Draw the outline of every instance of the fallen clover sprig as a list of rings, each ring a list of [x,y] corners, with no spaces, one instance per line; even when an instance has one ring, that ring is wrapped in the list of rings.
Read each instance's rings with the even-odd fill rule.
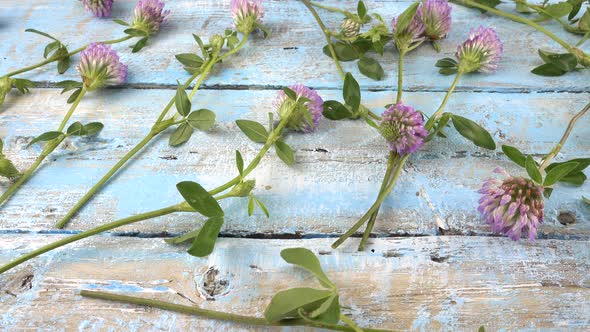
[[[542,59],[544,64],[531,70],[535,74],[545,76],[560,76],[569,72],[577,70],[579,67],[586,68],[590,68],[590,55],[586,53],[577,47],[571,45],[558,36],[535,21],[488,6],[480,2],[472,0],[451,0],[452,2],[469,7],[473,7],[489,13],[509,19],[513,21],[527,25],[541,32],[556,42],[565,49],[568,53],[561,54],[539,50],[539,54]],[[588,10],[580,20],[583,28],[590,31],[590,13]],[[494,7],[500,3],[500,1],[491,1]]]
[[[511,176],[503,169],[498,167],[493,171],[505,177],[501,180],[493,178],[486,180],[479,191],[481,195],[478,210],[484,218],[486,223],[490,225],[493,232],[504,234],[514,240],[519,240],[522,235],[527,235],[530,242],[536,238],[539,225],[544,221],[544,197],[549,198],[554,190],[554,186],[559,182],[580,186],[586,181],[586,176],[583,172],[590,164],[590,158],[579,158],[561,162],[551,163],[565,144],[578,120],[584,116],[590,109],[590,102],[571,119],[562,137],[556,146],[538,162],[530,155],[525,155],[515,147],[507,145],[502,145],[502,150],[511,161],[526,171],[528,178],[517,176]]]
[[[38,34],[52,40],[44,49],[43,57],[46,59],[34,65],[28,66],[8,73],[0,77],[0,106],[4,101],[6,96],[14,87],[22,94],[28,93],[29,89],[36,86],[34,82],[30,80],[12,77],[44,66],[57,61],[57,70],[59,74],[63,74],[70,68],[71,62],[71,57],[85,50],[91,45],[96,43],[91,43],[80,47],[70,52],[65,44],[56,38],[49,34],[35,29],[27,29],[24,31]],[[145,47],[150,37],[158,32],[162,24],[166,22],[166,18],[170,11],[164,10],[164,3],[159,0],[140,0],[135,8],[134,16],[131,24],[121,20],[113,20],[117,23],[124,25],[128,27],[124,32],[126,36],[116,39],[102,41],[98,43],[108,45],[121,43],[136,37],[140,38],[138,42],[132,47],[132,52],[135,53]],[[104,13],[105,9],[100,9],[101,5],[97,2],[86,2],[86,7],[98,13]],[[110,4],[107,11],[110,15]],[[96,15],[99,16],[109,16],[107,15]]]
[[[95,122],[84,125],[79,122],[75,122],[65,129],[74,112],[87,92],[96,90],[108,85],[120,85],[126,80],[128,67],[120,62],[117,54],[109,46],[102,44],[92,44],[81,53],[81,62],[78,68],[83,82],[68,81],[63,92],[75,89],[68,102],[72,104],[69,110],[56,130],[43,133],[29,142],[28,147],[36,143],[46,142],[42,151],[31,166],[22,173],[16,173],[9,167],[5,170],[0,169],[0,175],[11,178],[19,177],[0,197],[0,206],[18,190],[33,174],[45,159],[67,138],[73,136],[87,136],[94,135],[101,131],[103,127],[101,123]]]
[[[483,128],[476,123],[464,117],[448,112],[444,114],[444,109],[451,95],[454,91],[462,75],[473,72],[492,72],[496,69],[503,50],[502,45],[494,30],[482,27],[472,30],[469,37],[457,50],[458,61],[449,58],[436,62],[442,74],[456,74],[452,84],[436,112],[424,124],[423,115],[401,101],[403,88],[399,85],[395,104],[388,106],[382,117],[382,121],[378,129],[381,134],[387,141],[390,151],[387,168],[377,199],[367,212],[346,232],[339,239],[333,243],[332,247],[336,248],[366,223],[367,225],[359,246],[359,250],[363,250],[374,226],[381,204],[393,189],[400,176],[403,169],[410,156],[421,148],[423,144],[431,140],[436,136],[446,136],[441,132],[450,122],[460,134],[478,146],[489,149],[495,149],[496,145],[491,135]],[[424,9],[417,8],[417,4],[413,4],[397,18],[393,22],[393,26],[397,25],[397,29],[403,28],[402,22],[409,22],[403,33],[398,33],[402,40],[398,45],[406,40],[414,41],[420,38],[419,32],[426,29],[419,27],[421,20],[416,18]],[[421,3],[423,7],[438,13],[440,15],[432,15],[442,21],[448,22],[449,28],[451,17],[445,14],[451,12],[446,10],[448,4],[443,1],[432,0]],[[403,82],[398,79],[398,85]],[[406,28],[412,25],[412,29]]]
[[[301,326],[318,328],[336,331],[365,332],[389,332],[390,330],[360,327],[349,317],[341,313],[340,297],[337,287],[328,277],[323,270],[317,256],[309,250],[304,248],[289,248],[281,251],[281,256],[286,262],[302,268],[313,274],[323,288],[294,288],[278,292],[272,298],[264,312],[264,318],[240,315],[224,312],[204,309],[194,306],[187,306],[161,301],[97,291],[82,290],[79,294],[85,297],[145,306],[208,318],[255,326]]]
[[[177,59],[192,76],[183,84],[179,86],[175,95],[162,111],[148,134],[132,149],[111,168],[68,212],[56,225],[57,228],[64,228],[68,222],[123,166],[152,140],[165,130],[173,126],[177,126],[169,140],[170,146],[178,146],[188,141],[192,135],[194,130],[207,130],[212,127],[215,121],[215,114],[209,110],[202,109],[191,112],[192,105],[191,101],[202,84],[208,77],[215,65],[220,63],[243,48],[251,33],[256,29],[262,27],[261,20],[264,14],[262,6],[249,6],[239,1],[232,1],[231,10],[237,31],[226,30],[224,35],[215,35],[210,38],[209,44],[205,45],[197,34],[193,36],[200,49],[201,56],[193,53],[185,53],[176,55]],[[185,90],[198,76],[198,80],[188,96]],[[166,117],[174,105],[177,112],[170,117]],[[224,46],[230,47],[228,51],[223,54],[219,54]],[[243,35],[241,40],[236,36],[239,31]]]
[[[295,85],[290,88],[285,88],[279,94],[277,101],[277,112],[280,118],[277,125],[273,124],[272,115],[269,122],[270,132],[261,124],[255,121],[241,120],[235,122],[248,138],[255,142],[265,144],[245,169],[242,154],[236,151],[236,163],[239,175],[228,182],[208,192],[200,184],[193,182],[181,182],[177,184],[177,189],[185,201],[168,207],[136,215],[103,225],[71,236],[42,247],[18,258],[0,268],[0,274],[44,253],[71,243],[103,232],[134,223],[178,212],[196,212],[208,218],[202,227],[179,237],[169,240],[168,243],[175,244],[193,240],[192,246],[187,252],[193,256],[203,257],[209,255],[213,249],[224,221],[224,212],[217,201],[232,197],[251,197],[247,213],[252,214],[254,201],[268,215],[266,207],[256,198],[251,193],[255,186],[254,181],[245,178],[258,166],[262,158],[273,145],[279,158],[289,165],[294,163],[294,151],[283,141],[284,129],[303,132],[312,132],[318,125],[321,118],[322,106],[323,101],[316,92],[302,85]],[[220,194],[230,189],[226,194]]]

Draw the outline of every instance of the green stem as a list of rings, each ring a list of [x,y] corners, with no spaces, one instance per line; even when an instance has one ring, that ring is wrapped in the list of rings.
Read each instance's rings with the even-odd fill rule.
[[[29,180],[32,175],[46,158],[50,154],[60,145],[67,136],[63,134],[56,138],[48,142],[34,162],[19,178],[16,182],[12,184],[0,198],[0,205],[9,199],[23,184]],[[72,105],[63,119],[57,131],[62,132],[69,120],[81,101],[86,92],[86,88],[82,88],[80,93]]]
[[[378,195],[381,195],[387,187],[391,179],[391,175],[396,161],[397,161],[398,157],[394,152],[390,152],[388,160],[387,168]],[[380,205],[375,212],[371,216],[368,222],[364,233],[360,243],[358,247],[358,251],[363,251],[366,243],[371,233],[375,223],[377,217],[379,212]]]
[[[430,117],[425,126],[426,131],[430,131],[433,127],[442,114],[443,111],[447,104],[459,81],[463,74],[463,71],[459,70],[451,86],[447,92],[442,102],[436,112]]]
[[[343,314],[340,315],[340,320],[341,320],[346,324],[352,328],[354,332],[363,332],[363,329],[358,326],[355,322]]]
[[[308,0],[301,0],[314,17],[317,23],[320,27],[324,35],[332,58],[339,72],[342,79],[344,80],[345,74],[342,68],[339,60],[336,54],[330,35],[329,31],[314,8],[313,9],[312,3]]]
[[[29,253],[24,255],[13,261],[1,267],[0,268],[0,274],[1,274],[29,260],[42,254],[55,249],[79,240],[110,230],[143,220],[154,218],[176,212],[183,211],[179,205],[174,205],[166,208],[137,215],[106,224],[78,234],[64,238],[64,239],[51,243]]]
[[[405,155],[400,161],[399,165],[395,170],[393,174],[392,180],[383,193],[379,195],[377,199],[368,211],[363,215],[359,221],[345,233],[336,241],[332,244],[332,248],[336,249],[339,246],[356,232],[379,207],[392,190],[401,174],[403,167],[411,155]]]
[[[346,16],[348,13],[345,11],[338,8],[327,6],[317,2],[313,1],[309,1],[310,4],[316,7],[324,9],[329,11],[338,13],[342,14]]]
[[[6,74],[5,77],[9,77],[30,71],[34,69],[38,68],[50,63],[60,60],[63,57],[58,57],[56,58],[52,57],[41,62]],[[107,44],[114,44],[126,41],[134,37],[129,35],[118,39],[103,41],[100,43]],[[67,54],[67,58],[68,57],[72,56],[82,51],[88,47],[88,44],[87,44]]]
[[[567,127],[565,132],[559,142],[545,158],[540,166],[540,170],[542,173],[549,164],[557,155],[565,144],[575,125],[578,120],[585,115],[585,114],[590,108],[590,102],[579,112],[571,119]]]
[[[475,7],[486,11],[493,14],[504,17],[516,22],[531,26],[533,28],[543,33],[547,36],[552,39],[559,44],[565,49],[569,52],[576,54],[575,48],[570,45],[562,39],[553,33],[537,23],[533,21],[517,15],[509,13],[484,5],[472,0],[451,0],[453,2],[471,7]]]
[[[396,103],[400,102],[402,98],[403,88],[403,63],[405,52],[406,51],[400,50],[399,54],[398,69],[398,83],[397,92]]]
[[[175,97],[173,97],[161,113],[155,123],[148,135],[141,141],[108,171],[67,213],[55,226],[57,228],[63,228],[76,213],[102,188],[117,171],[121,168],[156,136],[175,123],[171,121],[167,123],[164,119],[174,104]],[[189,96],[189,99],[192,99],[201,85],[208,76],[214,64],[225,59],[229,56],[239,51],[245,44],[249,35],[244,35],[241,42],[233,49],[227,52],[222,57],[217,57],[218,52],[214,54],[205,68],[202,73],[194,73],[184,84],[182,89],[186,89],[199,74],[200,76]]]
[[[155,300],[96,291],[92,291],[82,290],[79,294],[85,297],[132,304],[156,308],[179,313],[205,317],[211,319],[226,321],[255,326],[305,326],[332,330],[337,331],[356,332],[354,328],[342,325],[325,324],[318,322],[311,322],[300,319],[288,320],[276,322],[268,322],[266,319],[223,312],[204,309],[194,306],[188,306]],[[363,331],[370,332],[388,332],[391,330],[364,328]]]

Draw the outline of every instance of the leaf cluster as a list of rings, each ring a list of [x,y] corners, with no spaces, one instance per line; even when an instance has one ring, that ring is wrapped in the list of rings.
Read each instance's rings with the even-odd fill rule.
[[[57,69],[59,74],[63,74],[68,70],[71,65],[71,58],[67,48],[61,41],[49,34],[36,29],[29,28],[24,31],[37,34],[43,36],[52,40],[44,49],[43,57],[50,60],[57,61]]]

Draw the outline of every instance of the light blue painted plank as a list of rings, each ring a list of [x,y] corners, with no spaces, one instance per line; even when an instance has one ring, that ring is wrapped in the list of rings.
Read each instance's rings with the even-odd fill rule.
[[[242,234],[256,232],[322,234],[343,232],[372,204],[384,171],[386,151],[383,140],[367,125],[359,121],[325,122],[320,125],[318,132],[311,135],[290,135],[287,140],[297,151],[297,164],[290,170],[271,152],[253,176],[258,182],[257,193],[271,209],[272,217],[268,220],[258,213],[252,218],[246,217],[246,201],[232,200],[224,203],[228,216],[225,232]],[[200,91],[195,107],[207,107],[217,112],[219,122],[210,133],[197,133],[188,144],[178,149],[167,147],[167,134],[150,146],[94,200],[72,224],[72,229],[80,229],[178,202],[180,198],[174,185],[181,180],[197,180],[209,189],[236,176],[234,151],[239,148],[248,162],[261,147],[246,140],[232,121],[239,119],[252,119],[264,122],[272,108],[275,91]],[[92,95],[82,103],[77,119],[87,122],[100,119],[107,125],[98,140],[75,140],[53,156],[34,178],[0,212],[0,225],[5,229],[47,229],[103,174],[146,133],[155,114],[152,105],[163,105],[173,92],[164,90],[114,90],[104,94]],[[393,196],[386,200],[376,231],[381,234],[434,234],[437,230],[433,215],[424,198],[415,195],[423,188],[452,233],[488,234],[489,229],[483,225],[475,210],[478,196],[475,192],[496,166],[502,166],[516,174],[521,174],[502,155],[475,148],[449,129],[449,140],[438,140],[413,158]],[[530,94],[458,93],[449,101],[448,110],[471,118],[490,130],[498,142],[516,145],[524,151],[538,155],[547,152],[560,137],[571,116],[588,101],[588,94]],[[52,99],[53,91],[43,91],[9,106],[10,110],[0,116],[0,135],[6,137],[6,153],[20,168],[30,164],[41,148],[23,149],[27,142],[36,134],[55,127],[63,113],[63,98]],[[590,190],[587,185],[582,188],[560,186],[547,205],[547,221],[540,230],[544,237],[588,237],[590,214],[579,198]],[[181,215],[127,227],[127,231],[160,232],[179,232],[195,228],[195,216]],[[583,117],[559,159],[588,156],[588,118]],[[409,93],[406,100],[428,114],[442,98],[443,93]],[[366,92],[366,103],[377,112],[393,98],[391,92]],[[555,218],[562,211],[572,211],[577,217],[577,223],[564,227]],[[324,99],[339,98],[336,91],[319,90]]]
[[[300,82],[316,87],[340,87],[340,80],[330,59],[322,55],[323,37],[312,18],[299,1],[264,1],[267,8],[266,22],[273,34],[271,39],[264,41],[257,36],[240,55],[226,62],[206,84],[213,85],[281,86]],[[437,59],[453,55],[457,45],[467,38],[469,29],[481,24],[497,28],[506,50],[499,73],[492,75],[471,75],[460,84],[459,89],[500,90],[517,90],[588,91],[590,87],[584,71],[557,78],[541,78],[528,72],[541,61],[536,54],[537,48],[560,49],[543,35],[521,25],[454,5],[454,26],[449,38],[441,43],[442,51],[439,55],[427,44],[406,58],[406,89],[446,89],[450,83],[450,78],[438,74],[434,64]],[[40,58],[45,42],[41,37],[24,32],[25,28],[34,27],[54,34],[75,47],[84,42],[122,37],[122,27],[108,20],[92,18],[82,10],[82,4],[68,0],[15,1],[1,0],[0,4],[2,24],[0,28],[1,53],[0,73],[31,64],[32,60]],[[124,61],[130,65],[130,83],[137,84],[174,85],[176,80],[188,77],[174,58],[174,54],[197,50],[191,32],[206,36],[222,31],[232,24],[228,12],[229,1],[191,0],[174,0],[167,3],[172,11],[169,23],[147,48],[137,55],[131,55],[126,45],[117,46]],[[395,86],[397,56],[391,46],[383,60],[386,76],[385,81],[377,82],[361,77],[354,64],[344,64],[345,70],[355,72],[365,88],[391,88]],[[409,5],[408,1],[368,1],[368,5],[389,20]],[[23,76],[49,82],[64,79],[77,79],[76,71],[72,70],[57,79],[53,68]],[[129,19],[135,1],[128,0],[115,3],[114,17]],[[548,24],[548,28],[574,44],[578,37],[569,34],[555,24]],[[341,16],[321,11],[330,27],[337,28]],[[355,9],[355,0],[325,2],[329,4],[343,4]]]

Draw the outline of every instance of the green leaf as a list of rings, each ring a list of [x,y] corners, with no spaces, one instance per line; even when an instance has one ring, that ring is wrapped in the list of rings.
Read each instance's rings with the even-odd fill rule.
[[[195,54],[191,53],[183,53],[181,54],[176,54],[175,57],[180,63],[186,67],[193,68],[200,68],[204,62],[203,59]]]
[[[206,191],[201,185],[195,182],[185,181],[177,184],[177,188],[180,193],[188,204],[197,212],[204,216],[212,218],[215,217],[223,216],[224,213],[220,206],[213,196]]]
[[[590,199],[584,196],[582,196],[582,199],[584,203],[590,205]]]
[[[407,28],[416,14],[420,2],[415,2],[407,8],[403,13],[398,16],[395,32],[394,35],[398,35],[401,33],[405,33],[406,28]]]
[[[253,196],[249,196],[249,199],[247,208],[248,216],[252,216],[253,214],[255,205],[254,198]]]
[[[473,0],[476,2],[480,4],[484,5],[488,7],[494,8],[498,6],[501,2],[500,0]],[[480,10],[483,14],[484,12],[485,14],[486,10],[478,8],[476,9]]]
[[[62,44],[58,41],[54,41],[46,45],[45,50],[44,48],[44,53],[43,55],[46,60],[48,56],[48,55],[52,53],[54,51],[58,49],[61,45]]]
[[[457,68],[441,68],[440,70],[439,68],[439,73],[446,76],[455,74],[459,71],[458,70]]]
[[[18,79],[13,79],[13,84],[14,86],[20,93],[25,94],[30,92],[29,88],[36,87],[35,83],[29,80],[25,79],[20,79],[16,78]]]
[[[288,98],[294,101],[298,100],[297,99],[297,94],[291,89],[287,87],[283,87],[282,89],[284,93],[285,93]]]
[[[577,158],[565,162],[553,163],[549,165],[545,170],[550,171],[554,168],[560,165],[571,162],[575,162],[578,163],[578,167],[575,168],[572,172],[582,171],[587,168],[590,164],[590,158]]]
[[[2,155],[3,149],[3,142],[1,138],[0,140],[0,155]]]
[[[525,168],[528,174],[531,178],[534,181],[539,184],[543,184],[543,180],[542,175],[536,163],[530,154],[526,159],[525,164]]]
[[[85,135],[87,136],[91,136],[99,133],[104,127],[105,126],[101,123],[99,122],[92,122],[85,125],[84,126]]]
[[[382,67],[379,62],[371,58],[364,56],[357,63],[360,72],[364,75],[375,80],[381,80],[384,76],[384,71]]]
[[[486,332],[485,327],[484,326],[480,326],[478,330],[478,332]]]
[[[333,294],[329,298],[322,303],[318,308],[312,311],[309,315],[314,321],[319,321],[326,324],[337,324],[340,320],[340,309],[339,298],[338,294]]]
[[[121,25],[125,26],[129,26],[130,24],[120,19],[113,19],[113,23],[114,22]]]
[[[193,33],[193,35],[192,33],[194,39],[197,43],[201,51],[201,55],[202,54],[204,58],[205,57],[208,55],[207,51],[201,38],[197,35]]]
[[[69,91],[82,87],[82,83],[77,81],[71,80],[66,80],[56,83],[56,86],[63,88],[62,92],[61,90],[61,94],[62,94]]]
[[[82,88],[78,88],[71,94],[67,101],[68,104],[71,104],[75,102],[75,101],[79,96],[82,90]]]
[[[560,182],[569,184],[577,186],[581,186],[586,181],[587,177],[584,173],[580,171],[581,172],[573,172],[567,175],[560,180]]]
[[[359,108],[361,101],[361,96],[360,87],[358,83],[351,73],[346,73],[344,82],[343,91],[343,97],[346,104],[352,108],[352,112],[356,112]]]
[[[569,3],[565,2],[558,2],[560,3],[551,4],[543,8],[543,13],[541,13],[541,15],[547,17],[547,16],[555,18],[560,18],[564,16],[569,14],[572,11],[573,7]]]
[[[324,287],[329,288],[335,288],[335,286],[329,279],[325,274],[317,257],[313,252],[308,249],[304,248],[289,248],[281,251],[281,256],[286,262],[291,264],[296,265],[305,269],[312,273]]]
[[[567,73],[567,72],[559,68],[553,64],[551,63],[546,63],[531,70],[531,74],[532,73],[536,75],[550,77],[554,77],[561,76]]]
[[[549,199],[551,196],[553,192],[553,188],[549,187],[545,187],[543,190],[543,194],[545,198]]]
[[[0,176],[8,178],[13,178],[18,176],[21,174],[11,161],[3,157],[0,152]]]
[[[179,114],[185,117],[190,113],[191,107],[191,103],[185,90],[180,84],[178,84],[177,93],[176,91],[175,100],[175,105],[177,110]]]
[[[438,60],[435,65],[436,67],[441,68],[456,68],[458,65],[457,61],[455,59],[449,58],[445,58]]]
[[[169,139],[169,145],[175,147],[183,144],[189,140],[193,133],[193,128],[187,123],[181,123],[175,130],[171,135]]]
[[[294,153],[290,146],[287,144],[281,141],[277,141],[275,144],[275,149],[278,156],[283,162],[289,166],[293,165],[295,161],[294,157]]]
[[[540,50],[539,48],[538,53],[545,63],[551,63],[556,67],[562,70],[567,72],[572,71],[577,67],[578,63],[578,58],[573,54],[569,53],[565,53],[561,54]]]
[[[496,149],[496,145],[492,137],[489,132],[482,127],[476,123],[466,118],[453,114],[452,117],[453,124],[456,130],[464,137],[471,141],[477,146],[488,149],[492,150]]]
[[[84,127],[82,123],[80,122],[75,122],[69,126],[66,131],[67,135],[74,136],[80,136],[84,135]]]
[[[210,129],[215,123],[216,117],[215,113],[210,110],[206,109],[201,109],[190,113],[187,119],[188,124],[192,127],[199,130],[206,131]]]
[[[329,100],[324,102],[323,107],[323,116],[331,120],[340,120],[350,118],[353,116],[353,113],[345,106],[339,102],[334,100]]]
[[[572,10],[569,14],[568,16],[568,20],[572,21],[579,12],[584,1],[585,0],[567,0],[567,1],[571,6],[572,4]]]
[[[34,29],[30,28],[29,28],[25,30],[25,32],[29,32],[41,35],[51,39],[55,41],[59,41],[56,38],[46,33],[39,30]]]
[[[341,42],[333,43],[334,50],[338,59],[343,62],[352,61],[358,59],[361,55],[352,45]],[[327,44],[323,49],[323,53],[328,56],[332,57],[331,53]]]
[[[442,114],[442,115],[439,119],[435,127],[428,136],[426,140],[426,141],[430,141],[431,140],[436,136],[440,135],[441,134],[443,129],[446,127],[452,116],[452,114],[446,112]]]
[[[236,150],[236,165],[240,175],[243,175],[244,167],[244,163],[243,158],[239,150]]]
[[[56,131],[50,131],[42,134],[33,139],[27,146],[27,148],[36,143],[50,141],[59,137],[64,134],[62,132]]]
[[[174,245],[183,243],[193,239],[196,238],[199,233],[201,229],[197,229],[192,231],[172,238],[166,239],[164,241],[169,244]]]
[[[517,2],[515,3],[516,5],[515,10],[520,13],[527,14],[532,13],[532,10],[525,4],[521,2]]]
[[[257,143],[265,143],[267,139],[269,134],[264,126],[257,122],[249,120],[237,120],[236,123],[240,129],[248,138]]]
[[[218,217],[213,217],[206,221],[204,225],[194,240],[191,246],[187,252],[192,256],[201,257],[205,257],[212,253],[214,249],[215,244],[218,238],[220,230],[223,225],[224,221],[223,216],[216,216]]]
[[[147,34],[145,31],[137,29],[131,28],[129,28],[124,30],[124,33],[128,34],[128,35],[136,37],[140,37],[147,36]]]
[[[257,198],[253,196],[251,196],[259,207],[263,212],[268,219],[270,216],[269,212],[265,205]]]
[[[322,290],[310,288],[294,288],[276,293],[271,300],[264,313],[264,316],[267,321],[272,323],[277,322],[283,319],[293,318],[297,318],[299,308],[302,308],[306,312],[310,312],[316,309],[332,295],[332,292],[328,290]]]
[[[136,53],[138,52],[146,46],[148,39],[148,37],[142,37],[132,48],[132,53]]]
[[[550,186],[556,183],[566,176],[579,166],[578,162],[569,162],[557,166],[547,172],[545,179],[542,186]]]
[[[363,1],[361,0],[359,0],[357,6],[357,13],[359,17],[359,18],[363,19],[366,15],[367,14],[367,10],[365,5]]]
[[[65,73],[69,68],[71,64],[71,59],[68,57],[64,58],[62,58],[62,59],[58,61],[57,66],[58,73],[61,74]]]
[[[578,28],[583,31],[586,32],[590,31],[590,8],[588,7],[587,7],[585,12],[582,16],[578,22]]]
[[[507,145],[502,145],[502,150],[507,157],[512,161],[518,165],[525,168],[526,156],[515,147]]]

